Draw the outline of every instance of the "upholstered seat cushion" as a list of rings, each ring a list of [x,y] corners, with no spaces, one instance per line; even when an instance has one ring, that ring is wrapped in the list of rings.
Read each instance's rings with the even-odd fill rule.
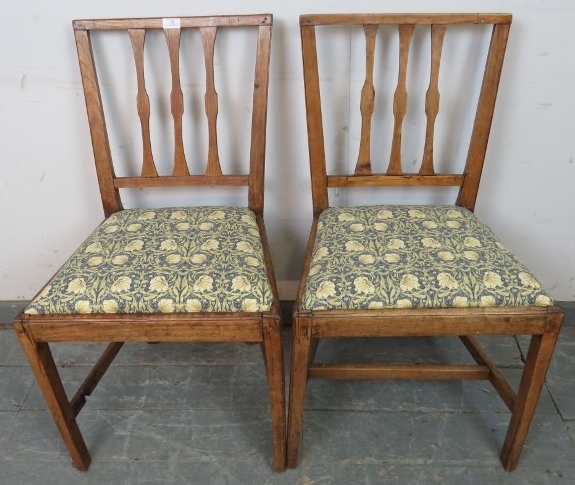
[[[247,208],[223,207],[148,209],[130,209],[116,213],[103,222],[65,264],[38,297],[29,304],[25,313],[69,314],[74,313],[241,312],[269,311],[273,300],[271,287],[266,274],[263,252],[255,214]]]
[[[468,210],[451,206],[365,206],[327,209],[320,215],[317,236],[302,301],[303,308],[308,310],[437,307],[548,306],[554,303],[536,279],[515,256],[508,251],[487,226]]]

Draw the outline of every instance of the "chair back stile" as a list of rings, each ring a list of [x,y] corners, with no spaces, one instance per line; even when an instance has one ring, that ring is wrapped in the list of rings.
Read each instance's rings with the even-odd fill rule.
[[[310,154],[314,211],[320,212],[329,206],[328,188],[371,186],[452,186],[460,187],[456,205],[474,210],[496,99],[511,18],[509,14],[428,15],[406,14],[399,20],[395,15],[355,15],[335,14],[326,16],[311,15],[303,16],[300,22],[303,51],[304,76],[307,104],[307,117],[310,135]],[[354,172],[350,174],[327,174],[326,164],[315,31],[317,25],[358,25],[363,27],[365,38],[365,78],[360,98],[361,128],[357,161]],[[450,25],[463,23],[472,24],[493,24],[492,36],[476,112],[465,167],[462,173],[436,173],[434,155],[434,139],[436,119],[440,109],[439,73],[445,34]],[[393,98],[393,127],[391,133],[391,149],[387,170],[380,174],[372,170],[372,121],[377,93],[373,74],[376,55],[376,39],[379,25],[397,24],[399,59],[397,84]],[[415,28],[422,25],[428,27],[431,35],[430,78],[425,100],[425,113],[426,117],[425,140],[419,171],[413,173],[405,172],[402,165],[402,138],[408,99],[407,82],[409,54]]]
[[[235,17],[233,22],[227,17],[204,17],[173,19],[152,18],[143,19],[74,21],[74,28],[83,85],[86,93],[86,102],[98,178],[105,216],[123,209],[119,188],[132,188],[182,186],[248,186],[248,207],[258,214],[263,214],[263,185],[271,31],[272,15],[247,15]],[[255,61],[249,168],[248,174],[222,174],[218,144],[218,95],[216,91],[214,60],[217,34],[219,27],[238,27],[255,26],[258,30]],[[118,177],[115,172],[106,127],[103,102],[98,80],[90,33],[97,30],[122,30],[128,32],[133,53],[137,87],[136,106],[140,124],[142,149],[141,176]],[[180,56],[182,29],[195,28],[200,32],[204,55],[206,91],[204,96],[208,133],[208,149],[205,172],[199,176],[190,174],[185,149],[183,126],[185,107],[180,70]],[[170,107],[173,125],[173,166],[171,175],[159,175],[153,153],[150,130],[150,102],[147,90],[144,63],[144,54],[146,31],[159,28],[164,31],[168,52],[171,78]]]

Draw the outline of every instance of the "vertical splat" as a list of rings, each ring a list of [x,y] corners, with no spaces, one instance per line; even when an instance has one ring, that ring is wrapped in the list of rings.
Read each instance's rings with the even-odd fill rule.
[[[366,40],[366,78],[361,93],[360,108],[362,119],[360,146],[358,158],[355,171],[356,175],[369,175],[372,173],[370,148],[371,140],[371,123],[374,110],[375,92],[373,80],[374,60],[375,44],[378,25],[364,25],[365,36]]]
[[[408,94],[406,88],[407,70],[409,50],[415,26],[414,24],[402,24],[398,26],[400,43],[398,84],[394,96],[394,100],[393,111],[395,119],[390,161],[387,172],[388,175],[402,175],[401,156],[401,147],[402,125],[406,111]]]
[[[206,79],[205,109],[208,121],[209,146],[208,149],[208,160],[205,175],[210,176],[215,176],[222,175],[218,152],[217,133],[218,97],[215,89],[214,70],[214,50],[217,31],[217,27],[202,27],[200,30],[204,51]]]
[[[172,81],[172,88],[170,97],[171,105],[171,111],[174,123],[174,159],[173,176],[185,176],[190,175],[185,156],[183,143],[182,122],[184,109],[183,104],[183,96],[179,72],[179,52],[181,31],[180,28],[166,27],[164,30],[168,46]]]
[[[137,96],[137,109],[141,127],[143,150],[143,159],[141,176],[145,177],[157,177],[158,175],[153,158],[151,146],[149,121],[150,115],[150,107],[149,98],[146,89],[144,71],[144,55],[145,29],[128,29],[134,55],[137,78],[137,85],[138,89]]]
[[[430,82],[426,97],[425,111],[427,118],[426,134],[423,159],[419,174],[424,175],[435,175],[434,166],[433,154],[434,142],[434,133],[435,123],[439,108],[440,95],[438,86],[440,62],[441,58],[444,37],[446,29],[446,25],[431,25],[431,61]]]

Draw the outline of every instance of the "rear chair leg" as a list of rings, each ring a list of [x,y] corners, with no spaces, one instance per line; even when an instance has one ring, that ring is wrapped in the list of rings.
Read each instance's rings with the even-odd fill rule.
[[[288,421],[287,452],[287,466],[294,469],[297,465],[297,457],[302,427],[304,399],[308,375],[308,369],[312,354],[317,345],[312,346],[311,337],[311,327],[308,319],[295,316],[293,326],[293,336],[289,402]]]
[[[49,409],[71,456],[74,466],[81,471],[87,471],[91,462],[91,458],[79,429],[73,412],[65,392],[48,344],[44,342],[36,342],[26,329],[24,324],[17,320],[14,324],[19,339],[26,354]]]
[[[545,334],[532,336],[514,408],[500,457],[505,471],[512,471],[516,468],[535,410],[561,326],[563,314],[553,314],[548,317],[547,328]]]
[[[283,472],[286,467],[285,408],[285,387],[284,372],[283,351],[281,335],[281,322],[279,318],[275,319],[268,318],[263,320],[263,340],[262,347],[270,394],[273,448],[274,456],[274,470],[277,472]]]

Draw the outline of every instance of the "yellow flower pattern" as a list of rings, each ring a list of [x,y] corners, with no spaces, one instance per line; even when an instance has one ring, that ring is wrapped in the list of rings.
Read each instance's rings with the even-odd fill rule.
[[[489,228],[466,209],[450,206],[396,206],[331,207],[320,215],[315,246],[302,300],[303,308],[310,310],[341,309],[451,307],[545,306],[553,305],[553,301],[537,280],[499,241]]]
[[[256,312],[269,310],[273,302],[273,295],[267,276],[259,233],[252,229],[257,226],[255,215],[250,209],[238,207],[195,207],[191,208],[141,209],[128,209],[112,215],[100,225],[54,277],[50,285],[24,310],[30,314],[111,313],[236,312]]]

